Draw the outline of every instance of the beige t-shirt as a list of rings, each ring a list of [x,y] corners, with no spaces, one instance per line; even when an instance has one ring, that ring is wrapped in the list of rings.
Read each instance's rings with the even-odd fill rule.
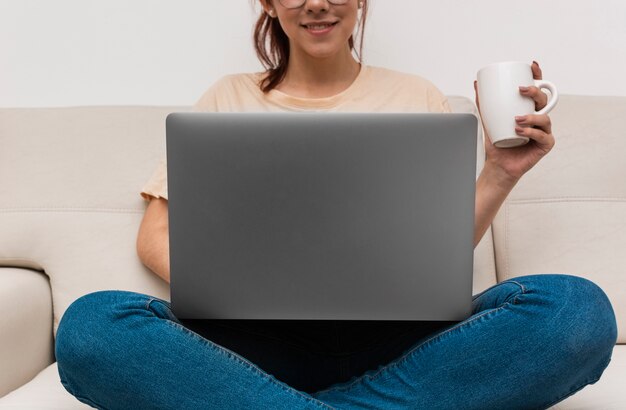
[[[263,73],[244,73],[227,75],[221,78],[209,88],[192,108],[193,112],[278,112],[319,111],[356,112],[451,112],[447,99],[431,82],[417,75],[400,72],[380,67],[362,65],[359,75],[346,90],[333,96],[322,98],[306,98],[291,96],[275,89],[264,95],[258,86]],[[147,200],[154,198],[168,198],[167,188],[166,161],[162,159],[150,179],[142,189],[141,196]]]

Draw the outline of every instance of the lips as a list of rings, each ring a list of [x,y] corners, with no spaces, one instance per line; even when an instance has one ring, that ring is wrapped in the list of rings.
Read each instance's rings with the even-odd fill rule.
[[[309,29],[322,29],[327,28],[335,25],[339,22],[318,22],[316,23],[311,23],[300,25],[303,27]]]

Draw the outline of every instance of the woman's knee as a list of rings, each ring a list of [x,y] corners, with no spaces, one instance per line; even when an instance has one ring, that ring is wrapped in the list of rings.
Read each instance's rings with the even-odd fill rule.
[[[58,326],[55,343],[55,354],[60,374],[65,374],[92,369],[96,371],[99,359],[104,357],[109,346],[105,336],[114,334],[120,318],[124,312],[132,315],[133,307],[139,307],[143,304],[142,300],[149,298],[148,296],[132,292],[113,290],[107,290],[86,294],[75,300],[66,310]],[[138,314],[141,309],[134,309]]]
[[[607,295],[597,284],[590,280],[579,276],[560,274],[543,274],[517,278],[527,293],[535,293],[539,296],[538,305],[542,304],[550,308],[544,310],[546,316],[543,319],[546,324],[551,324],[551,330],[556,338],[555,342],[561,344],[567,354],[582,355],[591,358],[595,357],[602,362],[608,361],[617,338],[617,325],[614,312]]]
[[[583,329],[582,332],[586,334],[589,345],[600,352],[612,351],[617,339],[617,324],[615,314],[613,308],[609,299],[605,292],[594,282],[585,278],[569,275],[565,275],[571,283],[572,295],[570,298],[569,303],[573,306],[573,310],[578,313],[578,319],[579,329]]]

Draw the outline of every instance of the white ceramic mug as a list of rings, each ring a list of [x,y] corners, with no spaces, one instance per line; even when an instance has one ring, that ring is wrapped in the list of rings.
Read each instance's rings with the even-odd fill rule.
[[[480,110],[483,124],[493,144],[499,148],[509,148],[526,144],[530,139],[516,133],[515,128],[518,125],[515,120],[515,116],[531,114],[546,114],[554,108],[558,100],[558,91],[553,83],[543,80],[534,80],[531,67],[528,63],[511,61],[492,64],[479,70],[477,74],[477,84]],[[548,89],[552,95],[544,108],[536,112],[534,100],[530,97],[520,94],[519,86],[534,86]]]

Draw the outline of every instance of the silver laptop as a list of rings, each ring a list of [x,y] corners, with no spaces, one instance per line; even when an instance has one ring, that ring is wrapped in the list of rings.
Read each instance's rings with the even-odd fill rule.
[[[473,114],[413,113],[305,113],[172,113],[166,119],[166,135],[169,208],[171,303],[174,314],[181,319],[414,320],[459,321],[471,315],[477,122]]]

